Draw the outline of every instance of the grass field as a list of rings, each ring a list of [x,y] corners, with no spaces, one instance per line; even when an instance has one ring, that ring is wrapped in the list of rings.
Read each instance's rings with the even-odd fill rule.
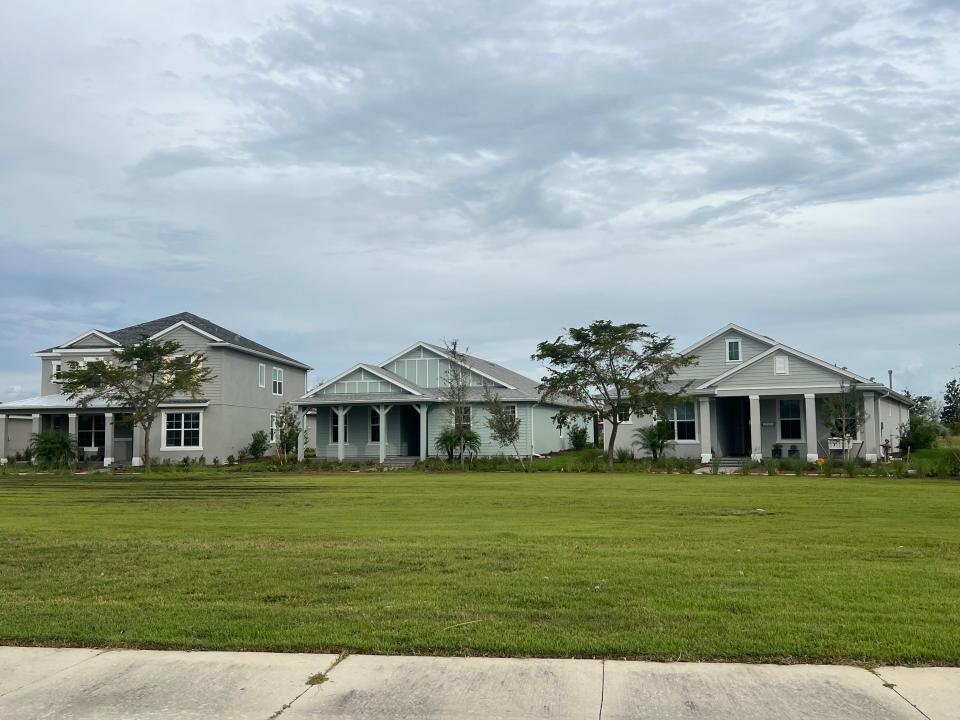
[[[358,651],[362,652],[960,664],[960,483],[946,480],[653,475],[352,473],[332,475],[141,479],[0,476],[0,643],[185,648]]]

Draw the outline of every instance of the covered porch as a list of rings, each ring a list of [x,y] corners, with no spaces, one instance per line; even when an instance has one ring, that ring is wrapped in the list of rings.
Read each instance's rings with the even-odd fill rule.
[[[428,416],[430,404],[419,396],[414,403],[409,395],[397,397],[366,399],[333,398],[326,396],[307,398],[297,402],[301,419],[301,427],[307,428],[308,442],[301,436],[298,446],[298,458],[303,460],[307,445],[315,447],[317,458],[347,462],[375,461],[384,464],[400,460],[425,460],[429,454],[429,439]]]
[[[133,425],[129,421],[129,415],[108,409],[50,408],[12,407],[6,404],[0,414],[0,464],[6,464],[9,457],[28,448],[31,436],[47,431],[59,431],[72,437],[77,445],[77,462],[95,463],[107,468],[114,464],[131,465],[136,454]],[[20,426],[29,426],[28,432],[19,432]],[[16,423],[18,432],[13,432]]]

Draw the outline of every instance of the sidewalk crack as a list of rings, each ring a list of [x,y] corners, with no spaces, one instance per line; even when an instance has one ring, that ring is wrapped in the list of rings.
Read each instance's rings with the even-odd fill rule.
[[[902,693],[899,690],[895,684],[888,681],[875,669],[867,669],[881,681],[883,686],[891,690],[912,707],[924,718],[927,720],[933,720]]]
[[[598,720],[602,720],[604,698],[605,686],[605,660],[601,659],[601,686],[600,705],[599,709]]]
[[[275,720],[279,717],[296,702],[311,689],[326,682],[329,678],[329,674],[343,661],[348,657],[350,653],[344,649],[324,671],[314,674],[307,679],[305,689],[271,715],[267,720]]]
[[[104,654],[111,651],[111,647],[101,650],[95,654],[78,661],[77,662],[62,668],[45,676],[11,689],[5,692],[0,693],[0,697],[4,697],[19,690],[45,681],[53,677],[99,657]]]

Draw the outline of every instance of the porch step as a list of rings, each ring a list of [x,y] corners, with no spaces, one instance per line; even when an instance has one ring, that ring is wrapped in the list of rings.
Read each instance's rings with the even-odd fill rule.
[[[396,468],[409,468],[416,464],[419,460],[419,456],[388,456],[385,461],[385,466]]]
[[[720,457],[713,460],[718,460],[721,468],[738,468],[742,467],[744,462],[750,458],[742,457]]]

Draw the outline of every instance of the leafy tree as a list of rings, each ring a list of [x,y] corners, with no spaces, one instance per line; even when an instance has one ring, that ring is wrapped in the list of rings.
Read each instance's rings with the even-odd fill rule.
[[[308,441],[306,426],[301,426],[299,414],[289,402],[284,402],[279,408],[275,415],[274,428],[274,436],[277,447],[277,453],[283,463],[288,453],[297,451],[301,429],[304,434],[304,442]]]
[[[849,460],[848,440],[855,437],[866,421],[863,393],[859,390],[855,384],[842,381],[840,385],[840,392],[836,394],[827,394],[823,396],[822,405],[822,422],[833,437],[838,437],[844,440],[844,456]]]
[[[145,435],[143,456],[146,471],[151,470],[150,436],[152,427],[159,414],[159,406],[179,395],[198,399],[205,383],[213,379],[213,373],[204,366],[205,356],[201,353],[183,354],[181,345],[175,341],[153,340],[143,335],[137,343],[113,350],[114,359],[92,361],[85,364],[70,361],[68,369],[61,372],[63,392],[81,408],[85,408],[96,399],[105,400],[109,405],[129,411],[131,423],[142,428]]]
[[[468,435],[471,431],[470,425],[466,419],[470,410],[470,369],[468,354],[459,350],[459,342],[456,338],[451,341],[444,341],[446,353],[450,359],[444,375],[444,382],[439,390],[441,399],[445,401],[450,412],[453,429],[458,438],[459,460],[462,468],[465,462],[465,450],[467,445]]]
[[[696,357],[680,355],[674,352],[674,338],[647,330],[647,325],[640,323],[615,324],[601,319],[586,327],[570,328],[555,341],[540,342],[531,359],[547,363],[547,375],[541,380],[541,397],[546,402],[566,397],[610,423],[611,429],[607,450],[608,469],[613,470],[615,444],[622,414],[648,415],[658,407],[678,402],[689,384],[671,393],[666,386],[678,370],[695,362]]]
[[[571,425],[568,433],[568,437],[572,448],[578,451],[586,448],[588,441],[588,428],[584,425],[578,424]]]
[[[30,450],[38,465],[45,468],[54,469],[61,469],[73,467],[77,461],[77,445],[73,437],[68,434],[58,430],[50,430],[31,435]]]
[[[266,453],[269,445],[269,441],[266,431],[259,430],[251,434],[251,442],[247,449],[250,455],[255,461],[259,461]]]
[[[944,394],[944,400],[940,416],[941,423],[953,425],[960,423],[960,381],[955,378],[947,382]]]
[[[633,445],[638,445],[650,453],[653,460],[657,460],[664,455],[667,445],[673,438],[673,427],[668,421],[659,420],[651,424],[636,429],[633,434],[635,438]]]
[[[522,470],[526,469],[518,447],[521,429],[521,421],[515,411],[511,412],[501,401],[498,394],[488,388],[483,392],[487,411],[485,423],[495,441],[503,448],[509,446],[513,448]]]

